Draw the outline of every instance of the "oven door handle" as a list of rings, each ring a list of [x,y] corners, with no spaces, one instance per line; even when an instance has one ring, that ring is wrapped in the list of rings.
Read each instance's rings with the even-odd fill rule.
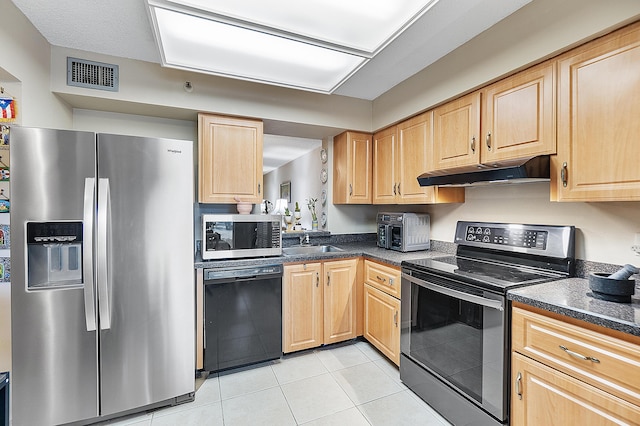
[[[503,303],[500,301],[481,297],[433,284],[423,280],[414,277],[406,273],[402,273],[402,278],[407,280],[420,286],[431,290],[440,293],[476,304],[502,311],[504,310]]]

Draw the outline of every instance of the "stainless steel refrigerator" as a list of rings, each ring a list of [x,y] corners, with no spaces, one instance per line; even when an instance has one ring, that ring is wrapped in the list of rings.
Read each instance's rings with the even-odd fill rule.
[[[11,131],[11,264],[12,354],[11,393],[13,426],[47,425],[97,420],[150,407],[171,404],[193,399],[195,363],[195,333],[193,249],[193,150],[191,141],[144,138],[82,132],[13,127]]]

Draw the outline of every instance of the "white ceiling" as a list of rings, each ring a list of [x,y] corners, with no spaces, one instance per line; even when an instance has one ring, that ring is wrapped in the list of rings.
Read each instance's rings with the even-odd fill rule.
[[[368,100],[373,100],[399,83],[423,69],[533,0],[441,0],[354,74],[333,93]],[[52,45],[160,64],[161,60],[152,29],[145,0],[111,0],[107,1],[89,0],[11,0]],[[286,163],[318,146],[318,140],[285,137],[272,135],[265,138],[265,172]],[[377,31],[375,27],[366,25],[363,21],[353,23],[363,30]]]
[[[531,1],[527,0],[441,0],[336,90],[334,94],[372,100],[402,81],[426,67]],[[156,63],[160,63],[160,55],[154,38],[145,0],[111,0],[107,1],[85,0],[11,0],[16,5],[52,45]],[[363,21],[352,23],[363,30],[377,31],[375,27],[366,25]]]

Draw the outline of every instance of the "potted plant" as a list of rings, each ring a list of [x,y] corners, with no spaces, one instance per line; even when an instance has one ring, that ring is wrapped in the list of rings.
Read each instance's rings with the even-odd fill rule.
[[[295,202],[294,217],[295,217],[297,221],[301,218],[301,213],[298,202],[297,201]]]
[[[316,211],[316,206],[317,198],[311,198],[311,197],[307,199],[307,206],[311,214],[312,218],[312,230],[317,230],[318,228],[318,221]]]
[[[286,224],[286,229],[287,231],[291,231],[292,225],[292,218],[291,211],[287,208],[289,207],[285,207],[284,216],[284,217]]]

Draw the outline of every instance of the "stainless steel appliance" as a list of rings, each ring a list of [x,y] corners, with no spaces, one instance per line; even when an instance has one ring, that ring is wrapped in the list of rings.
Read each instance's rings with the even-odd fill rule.
[[[282,354],[282,265],[268,265],[264,266],[204,270],[205,339],[204,360],[204,370],[217,371],[259,362],[280,358]]]
[[[506,293],[509,289],[572,276],[574,271],[574,226],[550,226],[472,222],[457,222],[455,241],[458,245],[456,256],[402,262],[401,313],[401,345],[400,376],[405,384],[453,424],[495,425],[508,423],[509,327],[509,311],[506,301]]]
[[[193,261],[193,153],[191,141],[142,138],[83,132],[13,127],[11,131],[11,177],[12,417],[14,426],[97,421],[146,408],[192,400],[194,393],[195,349]]]
[[[384,248],[403,252],[425,250],[430,249],[430,215],[422,213],[391,213],[379,212],[377,215],[377,246]]]
[[[268,256],[278,256],[282,254],[281,215],[219,214],[203,214],[202,219],[202,234],[203,238],[202,255],[202,260],[239,258]]]

